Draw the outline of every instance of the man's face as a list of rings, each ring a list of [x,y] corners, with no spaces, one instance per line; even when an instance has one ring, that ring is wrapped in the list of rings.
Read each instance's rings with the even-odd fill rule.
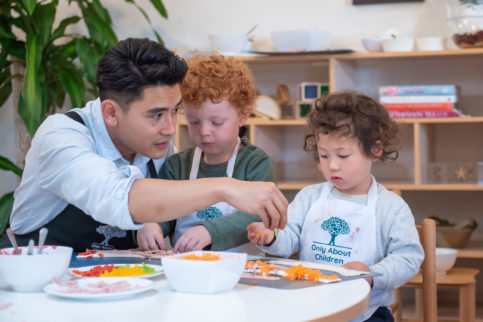
[[[153,159],[157,159],[164,156],[171,138],[175,134],[175,130],[177,119],[177,113],[181,103],[181,95],[179,85],[177,84],[173,86],[157,86],[145,88],[140,98],[131,103],[127,112],[121,111],[117,119],[117,124],[113,130],[114,135],[110,134],[114,143],[126,160],[133,161],[134,154],[138,153]]]

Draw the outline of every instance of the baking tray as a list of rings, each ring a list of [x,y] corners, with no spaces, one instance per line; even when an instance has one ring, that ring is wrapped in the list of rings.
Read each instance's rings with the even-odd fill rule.
[[[239,283],[257,286],[261,286],[274,288],[287,289],[294,289],[301,288],[324,285],[322,282],[316,283],[311,282],[307,281],[297,280],[289,280],[281,278],[280,279],[272,280],[257,278],[246,277],[247,274],[240,279]],[[320,270],[323,275],[336,275],[342,280],[335,282],[328,283],[330,284],[335,283],[362,278],[371,277],[381,276],[383,274],[377,273],[370,273],[362,275],[352,276],[344,276],[332,271],[328,270]],[[248,256],[247,260],[254,261],[254,260],[269,261],[286,260],[288,259],[282,258],[265,257],[255,256]],[[296,263],[299,261],[293,260],[289,260]]]

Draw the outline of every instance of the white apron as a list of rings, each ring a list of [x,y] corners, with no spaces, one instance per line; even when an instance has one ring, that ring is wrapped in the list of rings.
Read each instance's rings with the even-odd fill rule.
[[[368,194],[367,204],[363,205],[345,200],[328,198],[333,188],[333,184],[325,184],[320,196],[310,209],[305,219],[301,236],[301,247],[300,256],[301,260],[334,265],[342,265],[352,261],[359,261],[369,266],[374,264],[374,260],[376,248],[376,225],[375,214],[377,198],[377,182],[373,176],[372,181]],[[370,307],[361,316],[355,319],[361,321],[370,317],[378,307],[381,299],[375,299],[381,295],[378,291],[372,291]]]
[[[175,245],[179,237],[191,228],[202,223],[203,222],[211,219],[229,215],[238,211],[237,209],[225,202],[220,202],[202,210],[177,219],[173,242],[173,245]],[[189,179],[193,180],[197,179],[202,152],[200,148],[196,146],[194,153]],[[249,243],[227,250],[231,252],[245,252],[252,255],[259,255],[264,253],[255,246]],[[227,177],[232,177],[237,154],[239,150],[241,142],[239,137],[237,144],[228,162],[226,173]]]

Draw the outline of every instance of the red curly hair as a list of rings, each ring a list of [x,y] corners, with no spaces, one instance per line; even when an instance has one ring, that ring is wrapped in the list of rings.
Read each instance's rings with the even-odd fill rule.
[[[247,66],[241,61],[233,57],[225,57],[215,52],[212,56],[196,55],[188,61],[188,71],[181,85],[181,92],[184,103],[199,109],[202,104],[208,100],[215,104],[227,99],[230,104],[234,106],[240,115],[249,115],[255,102],[257,94],[254,86],[253,77]]]

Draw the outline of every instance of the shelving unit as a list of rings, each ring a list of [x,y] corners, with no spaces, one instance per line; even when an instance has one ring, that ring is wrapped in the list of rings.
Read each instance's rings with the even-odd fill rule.
[[[411,207],[417,222],[433,214],[454,222],[474,217],[483,227],[483,186],[476,183],[460,183],[432,184],[427,182],[424,175],[427,164],[437,162],[483,162],[483,49],[468,49],[464,50],[433,52],[388,53],[360,53],[333,55],[244,56],[239,58],[245,61],[253,72],[257,88],[263,95],[276,96],[276,84],[287,84],[294,102],[297,98],[297,84],[304,81],[328,82],[331,92],[349,89],[377,98],[379,85],[454,84],[460,85],[459,108],[471,117],[449,118],[399,119],[401,148],[398,160],[392,163],[374,165],[374,174],[380,183],[401,194]],[[252,143],[264,149],[274,160],[279,188],[291,196],[307,185],[321,182],[323,178],[317,168],[313,156],[303,150],[306,120],[290,120],[270,121],[253,118],[248,120],[248,135]],[[473,235],[470,245],[458,253],[460,258],[483,258],[483,230],[481,226]],[[182,149],[191,146],[185,122],[180,118],[176,140],[177,146]]]

